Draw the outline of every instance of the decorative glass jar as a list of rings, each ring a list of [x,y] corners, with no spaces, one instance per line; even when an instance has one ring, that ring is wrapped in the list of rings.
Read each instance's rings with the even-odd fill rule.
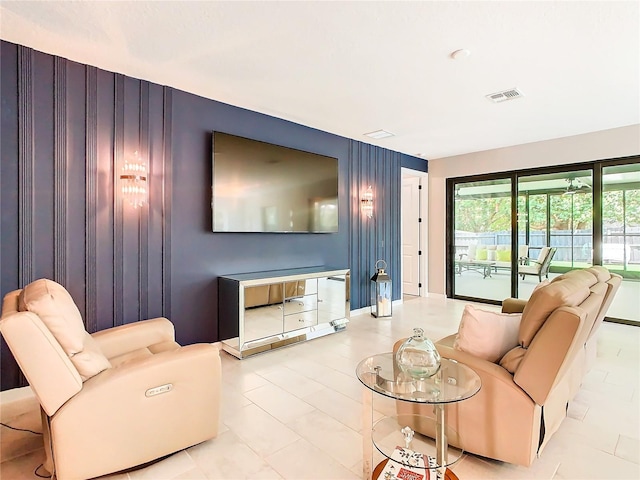
[[[396,362],[401,371],[416,379],[426,379],[436,374],[440,368],[440,355],[432,341],[424,336],[424,331],[420,328],[413,328],[413,336],[407,339],[396,352]]]

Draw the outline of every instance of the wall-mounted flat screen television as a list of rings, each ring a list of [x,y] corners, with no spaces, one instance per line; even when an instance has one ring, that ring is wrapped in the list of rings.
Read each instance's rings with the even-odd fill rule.
[[[338,231],[338,159],[331,157],[276,145],[219,132],[213,132],[212,207],[214,232],[295,232],[330,233]]]

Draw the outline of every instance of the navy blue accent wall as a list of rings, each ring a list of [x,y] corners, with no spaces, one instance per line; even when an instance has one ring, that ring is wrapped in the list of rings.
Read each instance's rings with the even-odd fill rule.
[[[428,162],[421,158],[407,155],[403,155],[401,163],[402,167],[422,172],[428,172]]]
[[[351,212],[357,212],[360,207],[360,197],[362,192],[371,186],[373,194],[373,217],[369,218],[361,213],[353,215],[350,233],[351,303],[351,309],[371,305],[371,277],[375,272],[376,260],[384,260],[387,264],[387,271],[392,279],[393,299],[400,299],[401,285],[401,246],[400,242],[401,218],[401,163],[409,156],[356,141],[350,141],[349,156],[351,199]]]
[[[217,309],[217,277],[224,274],[323,265],[349,266],[348,244],[350,223],[347,195],[348,189],[348,140],[343,138],[296,124],[174,90],[173,117],[172,247],[172,275],[171,290],[172,320],[182,325],[187,338],[217,338],[218,326]],[[212,233],[211,216],[211,134],[215,130],[339,158],[339,201],[340,207],[339,230],[338,234],[314,234]]]
[[[225,319],[218,316],[217,277],[222,274],[321,265],[352,268],[351,309],[369,305],[369,281],[377,258],[387,261],[394,284],[394,300],[400,297],[400,167],[426,171],[426,161],[187,93],[74,62],[1,41],[0,90],[2,106],[0,184],[0,292],[1,296],[40,277],[52,278],[66,286],[77,303],[89,332],[157,316],[166,316],[174,322],[179,343],[221,341],[218,332]],[[215,130],[339,158],[339,232],[335,234],[253,234],[213,233],[211,227],[211,133]],[[137,151],[147,162],[149,173],[149,203],[137,210],[124,203],[120,195],[119,173],[125,160]],[[0,344],[2,390],[25,383],[4,341]],[[370,220],[360,213],[360,192],[371,184],[374,194],[374,217]]]

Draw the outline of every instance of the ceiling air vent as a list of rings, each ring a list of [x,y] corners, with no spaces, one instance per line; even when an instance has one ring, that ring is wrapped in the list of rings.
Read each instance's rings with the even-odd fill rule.
[[[494,93],[486,96],[486,98],[496,103],[497,103],[522,97],[525,95],[516,88],[512,89]]]

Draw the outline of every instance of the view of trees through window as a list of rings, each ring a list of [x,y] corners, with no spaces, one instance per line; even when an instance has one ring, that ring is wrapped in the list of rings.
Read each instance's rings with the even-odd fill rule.
[[[603,244],[602,263],[612,270],[622,274],[627,277],[640,278],[640,164],[608,167],[603,168],[602,223]]]
[[[509,196],[500,196],[502,197],[484,198],[470,198],[466,199],[462,198],[458,199],[455,204],[456,210],[456,230],[476,233],[495,232],[506,231],[510,229],[511,217],[511,200]]]

